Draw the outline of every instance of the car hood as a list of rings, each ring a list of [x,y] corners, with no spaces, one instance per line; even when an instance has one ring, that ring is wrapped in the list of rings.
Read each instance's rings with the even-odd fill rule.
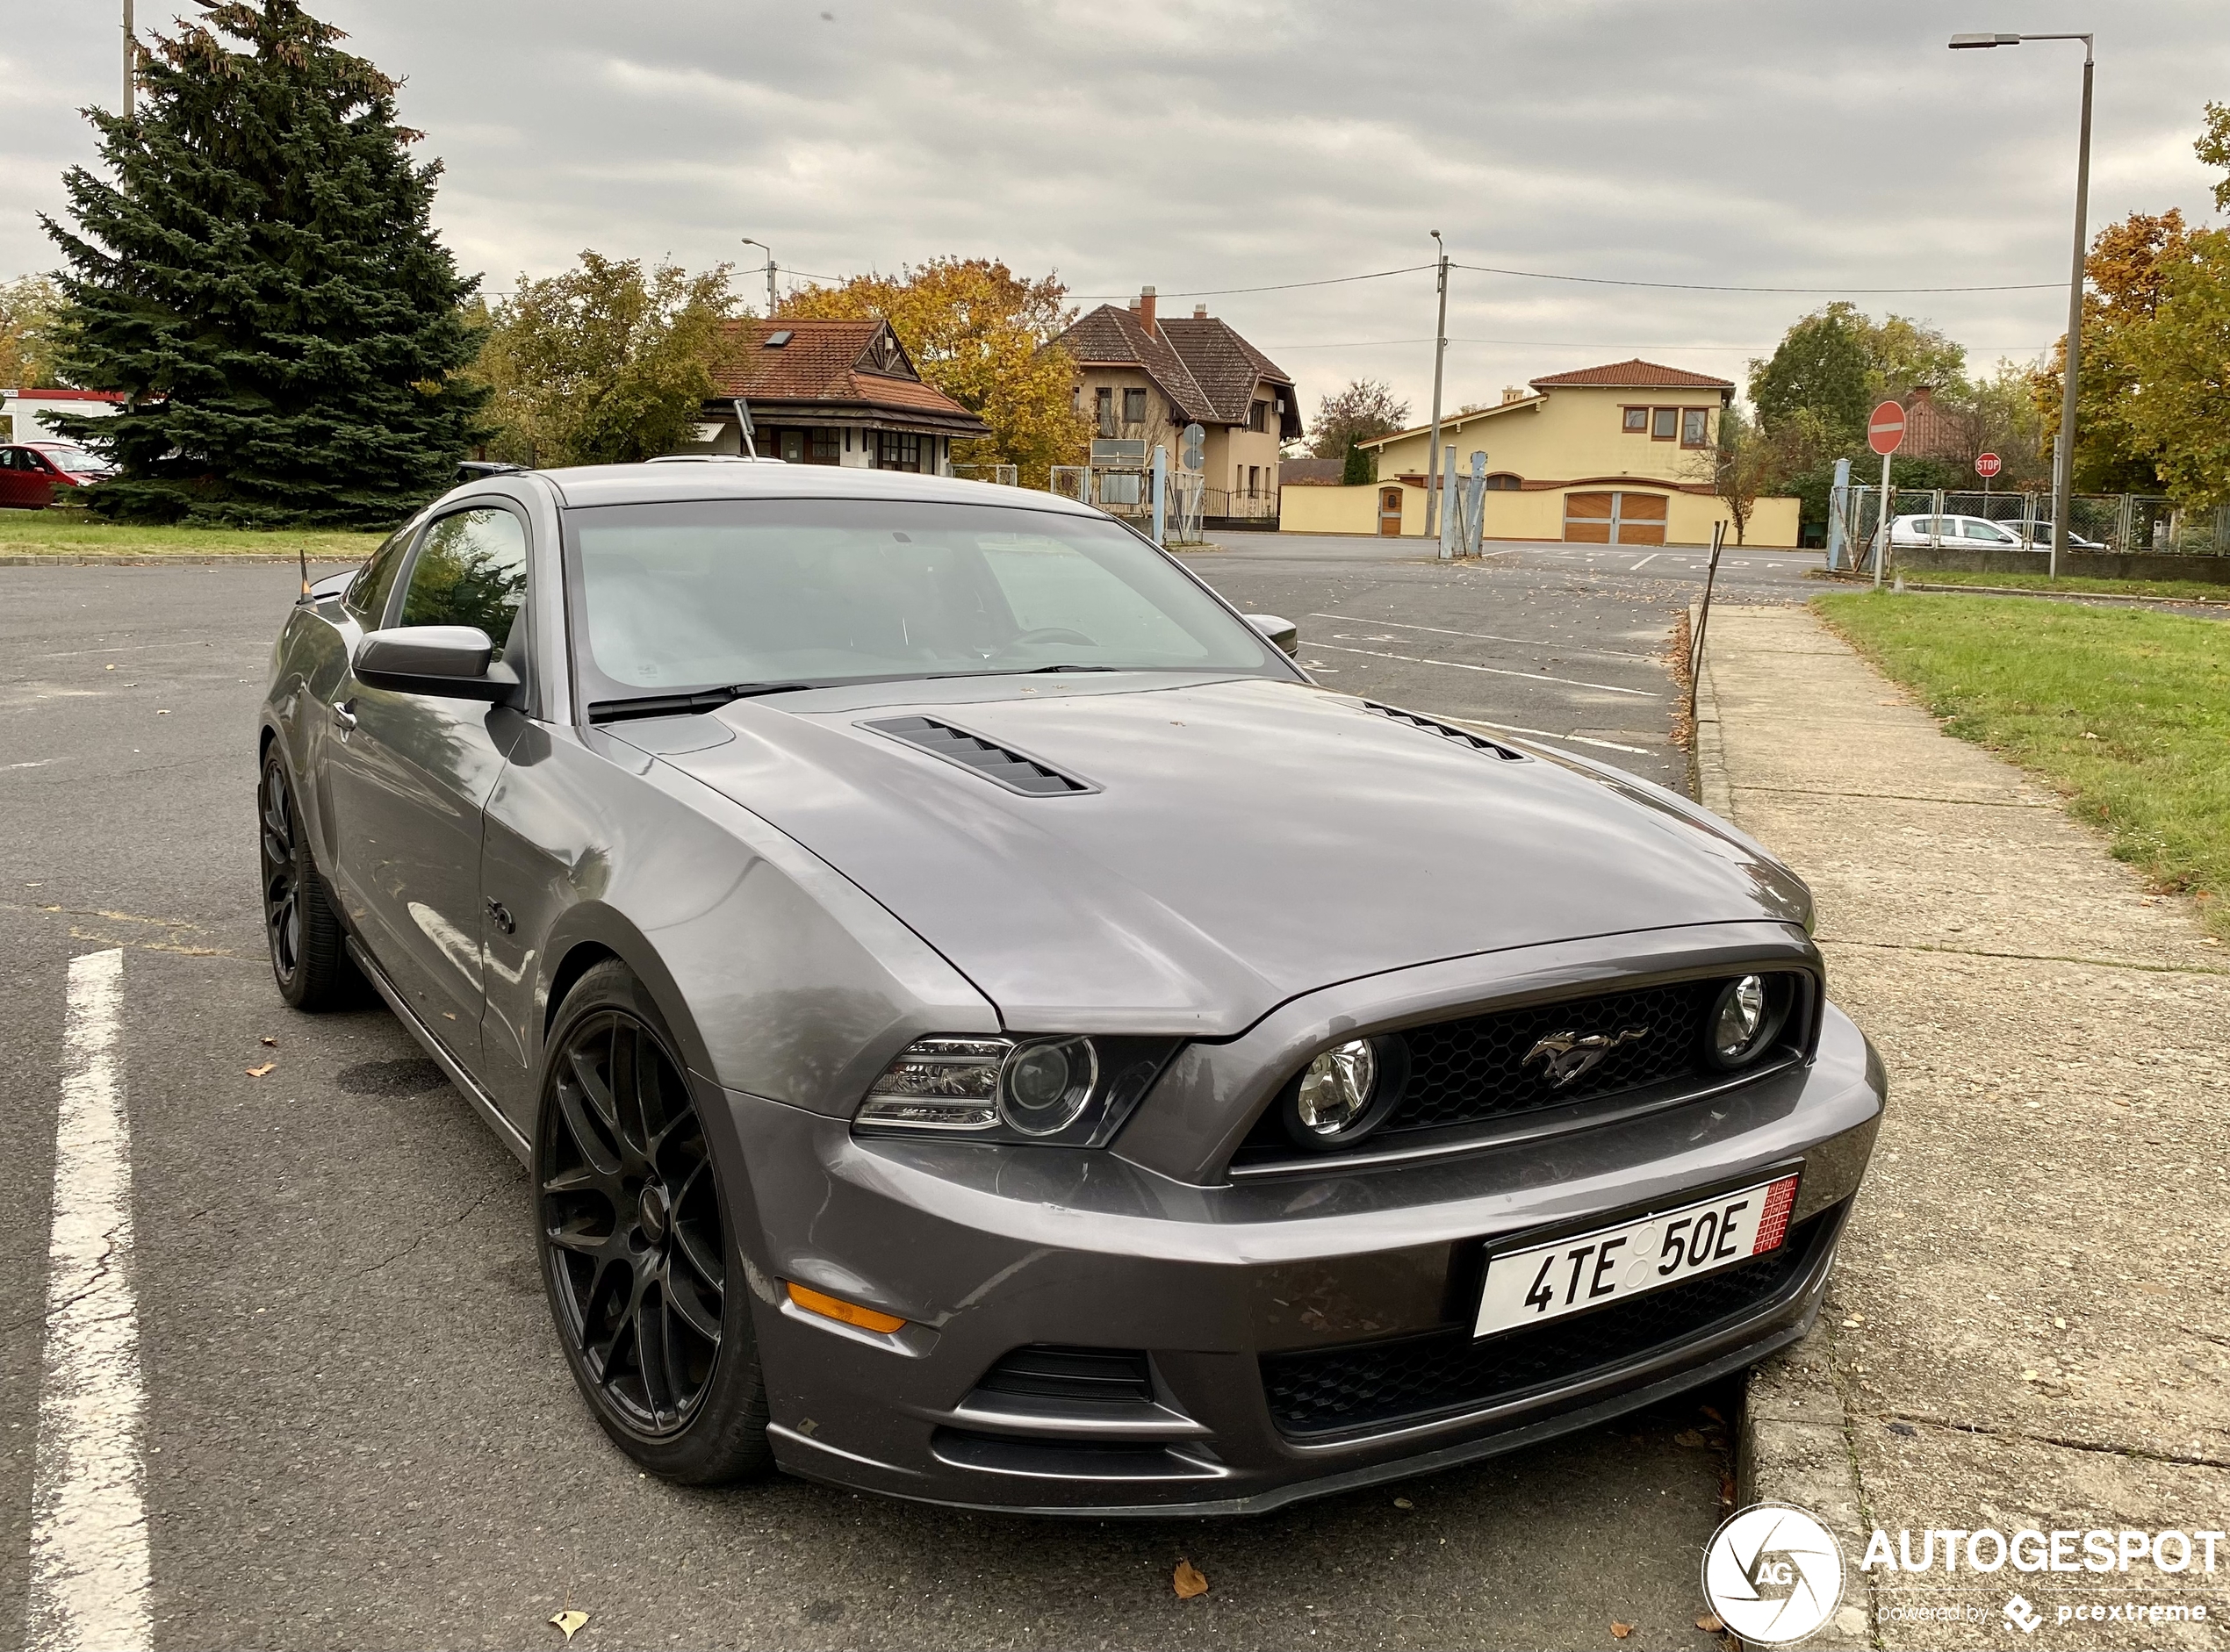
[[[1126,677],[909,685],[922,699],[895,702],[888,686],[739,701],[707,718],[610,729],[766,819],[845,873],[936,947],[1021,1030],[1232,1036],[1295,995],[1362,976],[1450,958],[1597,935],[1719,922],[1805,921],[1810,901],[1801,882],[1753,843],[1658,786],[1538,754],[1513,761],[1311,685],[1257,679],[1187,680]],[[1072,777],[1089,790],[1027,795],[867,724],[927,717]]]

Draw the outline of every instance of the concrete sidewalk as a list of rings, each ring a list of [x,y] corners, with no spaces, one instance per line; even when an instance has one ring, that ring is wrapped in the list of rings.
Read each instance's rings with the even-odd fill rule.
[[[1838,1527],[1852,1569],[1845,1611],[1819,1645],[2222,1645],[2230,1634],[2230,1541],[2207,1575],[2196,1555],[2188,1572],[1971,1572],[1911,1574],[1856,1571],[1870,1528],[1910,1529],[1917,1555],[1924,1530],[2230,1527],[2230,955],[2207,937],[2180,898],[2153,895],[2040,786],[1976,747],[1953,739],[1803,608],[1728,608],[1713,612],[1699,707],[1698,758],[1704,801],[1788,859],[1813,886],[1832,994],[1874,1038],[1890,1069],[1891,1104],[1818,1333],[1753,1377],[1742,1495],[1808,1506]],[[2060,1608],[2132,1602],[2205,1605],[2207,1622],[2057,1621]],[[2045,1616],[2041,1630],[2024,1634],[2004,1614],[2017,1592]],[[1963,1620],[1921,1619],[1915,1609],[1960,1608]]]

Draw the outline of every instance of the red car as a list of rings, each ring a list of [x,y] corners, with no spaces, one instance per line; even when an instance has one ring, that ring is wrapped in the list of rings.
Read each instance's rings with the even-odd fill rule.
[[[107,461],[82,448],[56,441],[0,445],[0,506],[45,508],[53,502],[56,490],[83,487],[114,472]]]

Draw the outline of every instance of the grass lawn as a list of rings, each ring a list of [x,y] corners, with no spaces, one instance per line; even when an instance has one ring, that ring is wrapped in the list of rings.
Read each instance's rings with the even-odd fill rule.
[[[2054,580],[2041,573],[1990,573],[1894,569],[1902,574],[1907,585],[1962,585],[2046,591],[2077,594],[2098,594],[2209,600],[2230,604],[2230,584],[2196,580],[2137,580],[2065,576]]]
[[[1816,598],[1814,607],[1881,670],[1914,691],[1954,735],[1982,744],[2046,779],[2068,796],[2072,812],[2107,831],[2115,854],[2162,887],[2191,894],[2212,932],[2230,937],[2230,622],[2137,609],[2104,609],[1989,597],[1938,597],[1923,603],[1871,593]]]
[[[324,531],[293,532],[119,525],[102,521],[82,510],[0,510],[0,557],[29,556],[69,557],[90,555],[159,557],[255,554],[293,557],[299,545],[306,546],[312,563],[359,562],[385,537],[382,534]]]

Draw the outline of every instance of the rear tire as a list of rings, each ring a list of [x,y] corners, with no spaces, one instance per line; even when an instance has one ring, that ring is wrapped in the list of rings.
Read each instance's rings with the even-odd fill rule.
[[[360,979],[346,952],[345,933],[311,856],[306,836],[283,760],[275,743],[264,757],[258,796],[260,851],[267,945],[276,982],[284,1000],[293,1009],[313,1013],[347,1006],[356,1001]]]
[[[559,1342],[578,1385],[606,1433],[642,1469],[682,1484],[715,1484],[764,1475],[774,1465],[766,1433],[768,1413],[743,1262],[709,1140],[665,1019],[633,973],[610,959],[587,971],[565,996],[546,1050],[534,1151],[536,1240]]]

